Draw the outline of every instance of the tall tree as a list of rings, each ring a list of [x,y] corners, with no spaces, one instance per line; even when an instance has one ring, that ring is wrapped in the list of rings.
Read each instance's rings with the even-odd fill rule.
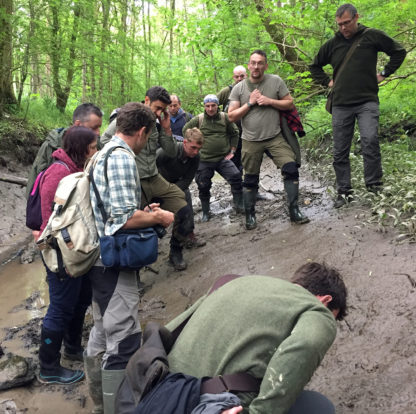
[[[0,77],[0,117],[2,114],[5,106],[16,103],[16,99],[13,88],[12,77],[12,28],[11,21],[13,10],[13,0],[0,0],[0,62],[1,66]]]

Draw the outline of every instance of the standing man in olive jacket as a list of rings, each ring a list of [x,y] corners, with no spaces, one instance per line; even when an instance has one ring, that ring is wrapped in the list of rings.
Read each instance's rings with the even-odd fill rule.
[[[369,191],[378,193],[382,188],[382,171],[381,156],[378,138],[379,111],[378,84],[397,70],[402,63],[406,55],[406,51],[400,44],[380,30],[374,29],[369,29],[358,23],[359,16],[355,7],[351,4],[343,4],[336,12],[336,20],[339,30],[334,37],[325,43],[320,49],[313,63],[310,67],[311,74],[315,81],[330,88],[335,84],[333,91],[332,121],[334,142],[333,154],[334,158],[333,164],[336,176],[338,196],[333,207],[338,208],[353,200],[351,183],[349,155],[356,118],[360,132],[364,169],[365,183]],[[381,72],[377,73],[377,52],[385,52],[391,59]],[[337,74],[349,49],[357,38],[360,38],[358,45],[345,65],[338,79]],[[332,79],[322,70],[329,63],[333,68]]]
[[[239,170],[231,160],[235,153],[239,135],[237,126],[229,120],[228,115],[223,112],[219,111],[219,102],[217,96],[213,94],[205,95],[204,102],[205,111],[192,119],[182,128],[185,135],[187,129],[196,127],[200,129],[204,137],[204,143],[200,155],[200,163],[195,178],[198,187],[203,216],[201,221],[205,222],[210,219],[210,191],[212,184],[212,178],[216,171],[230,184],[235,208],[237,212],[244,212],[242,192],[242,183],[241,174]]]
[[[163,87],[153,86],[146,93],[144,104],[150,108],[157,118],[158,122],[152,131],[146,145],[136,157],[136,163],[139,173],[142,192],[141,203],[141,209],[153,203],[159,203],[162,209],[175,213],[175,218],[170,245],[170,251],[169,260],[176,270],[184,270],[187,266],[182,254],[183,246],[191,230],[189,226],[189,215],[193,214],[185,199],[185,195],[181,189],[165,180],[159,173],[156,163],[156,151],[158,147],[163,148],[167,155],[176,156],[176,141],[172,135],[169,113],[166,108],[171,102],[168,92]],[[104,144],[110,141],[116,130],[117,117],[112,122],[103,135],[100,143]]]

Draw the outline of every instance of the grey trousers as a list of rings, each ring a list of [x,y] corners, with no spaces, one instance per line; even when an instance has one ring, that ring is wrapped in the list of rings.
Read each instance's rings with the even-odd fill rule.
[[[336,176],[337,186],[338,193],[345,194],[351,191],[351,176],[349,155],[354,132],[355,120],[357,121],[361,139],[361,143],[364,166],[364,179],[367,186],[382,184],[382,169],[380,148],[378,138],[379,110],[379,106],[377,102],[370,101],[356,106],[334,106],[332,112],[333,140],[333,155],[334,159],[333,164]]]
[[[87,347],[87,356],[94,357],[103,354],[103,368],[109,370],[119,370],[125,368],[129,359],[140,346],[141,334],[141,329],[138,312],[139,302],[139,294],[137,286],[136,272],[103,267],[95,265],[90,272],[90,278],[93,292],[92,301],[92,307],[94,322],[94,326],[91,330]]]

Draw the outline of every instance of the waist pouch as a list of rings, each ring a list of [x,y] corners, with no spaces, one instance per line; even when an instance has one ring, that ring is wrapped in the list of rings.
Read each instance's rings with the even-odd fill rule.
[[[113,235],[100,237],[100,247],[101,261],[105,267],[112,267],[136,270],[142,267],[153,263],[157,260],[158,252],[158,237],[156,231],[151,227],[138,229],[122,230],[117,232]]]

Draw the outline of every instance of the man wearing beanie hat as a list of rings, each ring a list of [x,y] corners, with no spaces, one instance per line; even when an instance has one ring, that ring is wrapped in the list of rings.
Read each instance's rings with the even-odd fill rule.
[[[309,223],[309,219],[300,211],[298,205],[299,173],[295,155],[291,147],[281,133],[280,120],[280,112],[293,109],[293,100],[286,85],[279,76],[264,73],[268,67],[266,53],[262,50],[255,50],[250,56],[248,66],[250,77],[239,83],[232,89],[230,97],[229,119],[234,122],[242,118],[243,133],[242,138],[242,161],[245,173],[244,182],[244,204],[246,216],[246,226],[248,230],[256,228],[255,206],[259,180],[260,169],[264,152],[268,151],[275,165],[280,169],[283,176],[291,221],[297,224]]]
[[[216,171],[230,184],[235,208],[237,212],[243,213],[244,211],[242,196],[242,181],[240,172],[231,160],[234,155],[238,141],[239,133],[237,126],[229,120],[228,115],[218,110],[219,101],[216,95],[212,94],[207,94],[204,99],[204,105],[205,111],[192,119],[183,127],[183,135],[190,128],[199,128],[204,136],[204,144],[200,153],[200,163],[195,178],[198,187],[202,210],[202,221],[205,222],[209,220],[210,216],[210,189],[212,185],[212,178]]]

